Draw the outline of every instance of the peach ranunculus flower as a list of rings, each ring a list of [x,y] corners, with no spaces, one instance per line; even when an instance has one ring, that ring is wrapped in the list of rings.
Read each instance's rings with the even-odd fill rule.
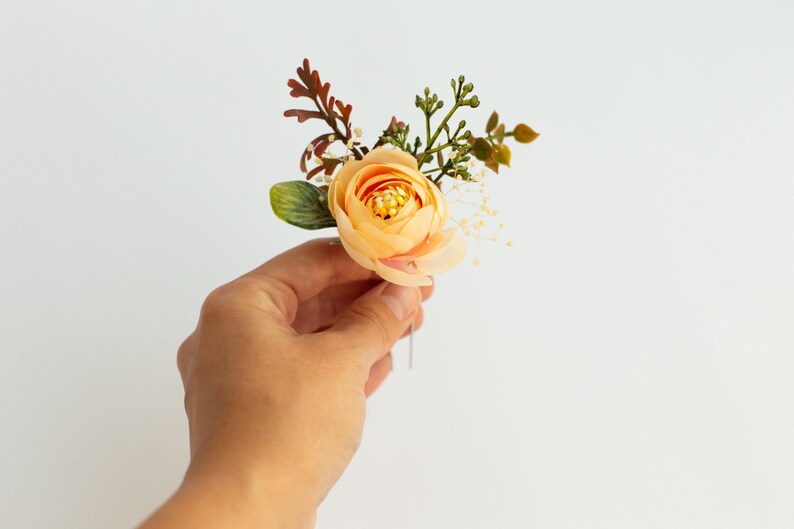
[[[449,216],[448,202],[437,186],[418,170],[416,158],[402,151],[380,147],[373,150],[364,156],[362,160],[350,161],[341,168],[329,187],[329,208],[336,221],[341,241],[349,255],[360,265],[375,272],[386,281],[405,286],[421,286],[433,284],[430,275],[447,271],[463,259],[466,249],[465,242],[455,234],[456,228],[443,230]]]

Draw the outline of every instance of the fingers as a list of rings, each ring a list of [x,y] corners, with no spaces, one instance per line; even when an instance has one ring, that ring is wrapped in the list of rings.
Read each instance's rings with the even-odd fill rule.
[[[329,286],[325,291],[300,304],[292,325],[293,329],[300,334],[312,333],[330,327],[341,313],[357,299],[382,282],[377,280],[364,280]]]
[[[300,305],[292,325],[293,329],[299,334],[311,333],[326,329],[334,323],[339,315],[359,297],[379,284],[380,280],[365,280],[329,286],[326,290],[308,300]],[[433,286],[420,287],[423,302],[433,294]],[[415,322],[415,329],[419,326],[421,322]]]
[[[421,291],[416,287],[406,287],[384,282],[356,300],[342,313],[328,331],[322,333],[324,339],[334,341],[334,345],[357,356],[367,368],[385,355],[410,324],[421,304]]]
[[[422,300],[425,301],[431,297],[433,293],[435,281],[434,280],[432,285],[424,286],[419,287],[422,295]],[[433,279],[431,276],[431,280]]]
[[[379,387],[392,370],[392,356],[390,352],[372,365],[370,369],[369,376],[364,388],[365,395],[368,397]]]
[[[424,321],[423,308],[420,306],[413,320],[413,330],[418,331],[421,327]],[[411,333],[411,328],[409,323],[409,327],[406,328],[402,336],[403,338],[407,336]]]
[[[242,277],[262,281],[268,293],[285,313],[294,315],[299,304],[317,295],[332,285],[376,278],[374,272],[363,268],[352,260],[341,245],[332,245],[333,238],[312,240],[279,255]]]

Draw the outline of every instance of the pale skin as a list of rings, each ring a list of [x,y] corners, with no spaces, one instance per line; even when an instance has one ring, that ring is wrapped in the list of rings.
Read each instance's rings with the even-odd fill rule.
[[[256,269],[212,292],[204,302],[196,330],[187,338],[178,351],[178,365],[185,389],[185,404],[189,425],[191,461],[180,488],[138,529],[290,528],[303,529],[315,527],[316,509],[345,470],[361,442],[367,397],[379,387],[391,370],[390,347],[414,325],[416,329],[422,322],[421,302],[432,294],[432,287],[403,287],[387,283],[350,260],[342,246],[331,244],[332,239],[318,239],[285,252]]]

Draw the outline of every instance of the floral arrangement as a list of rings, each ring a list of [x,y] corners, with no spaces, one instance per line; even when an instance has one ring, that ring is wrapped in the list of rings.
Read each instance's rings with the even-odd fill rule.
[[[452,126],[451,119],[460,109],[478,107],[480,102],[472,84],[461,75],[450,83],[455,100],[439,122],[433,127],[433,118],[446,104],[427,88],[415,100],[416,107],[424,114],[424,141],[420,134],[411,142],[409,125],[393,117],[371,148],[362,145],[362,131],[351,124],[352,106],[330,95],[330,84],[322,82],[319,73],[305,60],[297,70],[297,79],[288,80],[291,97],[308,100],[311,108],[286,110],[284,116],[297,118],[300,123],[312,120],[322,121],[330,130],[312,139],[300,155],[300,170],[307,175],[305,180],[278,183],[270,189],[270,199],[273,212],[285,222],[309,230],[337,227],[342,246],[357,263],[393,283],[408,286],[430,285],[430,275],[445,272],[460,262],[466,254],[466,244],[456,231],[480,240],[487,221],[479,217],[496,215],[480,182],[488,170],[498,174],[501,166],[510,166],[511,150],[505,142],[509,137],[520,143],[531,143],[539,135],[523,122],[508,130],[495,111],[489,117],[482,136],[474,136],[464,119]],[[459,201],[476,208],[474,215],[455,221],[458,226],[449,228],[450,203],[446,195],[455,192],[464,199],[471,184],[479,185],[480,204],[463,199]],[[344,154],[332,154],[331,146],[343,146]],[[451,187],[446,194],[441,190],[445,180],[451,180]],[[496,233],[488,239],[498,240]],[[476,172],[479,163],[484,169]]]

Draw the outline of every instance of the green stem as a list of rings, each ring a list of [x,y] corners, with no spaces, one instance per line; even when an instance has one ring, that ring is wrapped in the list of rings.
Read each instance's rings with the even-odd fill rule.
[[[489,134],[485,139],[492,143],[494,142],[492,141],[497,139],[496,136]],[[514,136],[514,132],[505,132],[502,137],[510,137]]]
[[[432,149],[429,149],[425,150],[422,156],[424,157],[426,155],[431,155],[448,147],[450,147],[456,144],[455,142],[449,142],[445,144],[444,144]]]
[[[431,146],[429,145],[431,133],[430,132],[430,117],[429,113],[425,110],[426,124],[426,139],[428,143],[427,148]]]
[[[418,168],[421,168],[426,161],[427,155],[437,151],[432,150],[431,148],[446,124],[455,112],[461,105],[459,99],[458,99],[455,104],[450,110],[444,118],[435,132],[429,140],[424,153],[418,162]]]

